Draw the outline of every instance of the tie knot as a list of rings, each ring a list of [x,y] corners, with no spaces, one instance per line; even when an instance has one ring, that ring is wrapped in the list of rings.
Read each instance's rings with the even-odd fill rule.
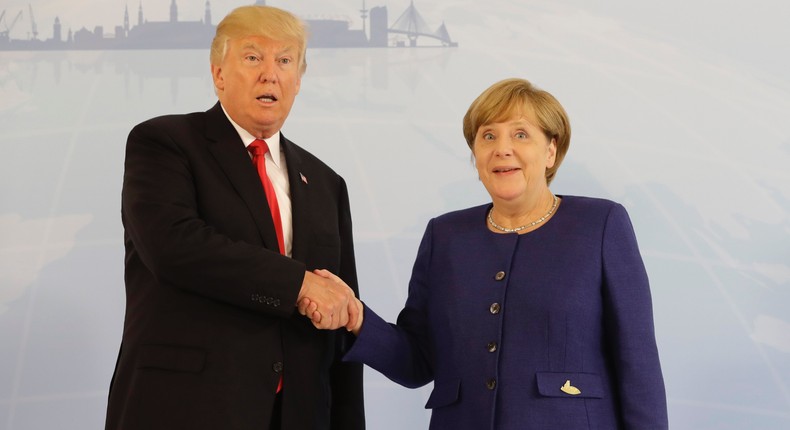
[[[260,139],[256,139],[248,146],[248,150],[255,156],[264,156],[268,151],[268,146],[265,141]]]

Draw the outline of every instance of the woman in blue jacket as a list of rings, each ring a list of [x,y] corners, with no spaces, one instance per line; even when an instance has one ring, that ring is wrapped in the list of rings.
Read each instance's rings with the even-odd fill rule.
[[[429,221],[417,255],[406,303],[395,324],[389,324],[365,306],[362,322],[353,330],[358,336],[344,360],[365,363],[405,387],[419,387],[433,381],[434,387],[426,406],[432,410],[430,429],[602,429],[664,429],[668,428],[665,392],[655,339],[649,283],[630,220],[622,205],[606,200],[553,194],[549,186],[568,149],[571,131],[566,113],[556,98],[521,79],[506,79],[488,88],[472,103],[463,120],[464,135],[473,154],[479,177],[492,199],[491,203],[445,214]],[[316,309],[301,303],[301,313]]]

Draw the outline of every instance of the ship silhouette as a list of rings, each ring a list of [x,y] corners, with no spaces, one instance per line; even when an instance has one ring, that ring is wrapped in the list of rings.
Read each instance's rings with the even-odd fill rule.
[[[70,28],[64,37],[59,17],[54,18],[52,38],[42,40],[38,38],[32,6],[28,7],[33,35],[28,39],[11,39],[11,31],[22,15],[22,10],[7,21],[5,9],[0,16],[0,51],[19,50],[109,50],[140,49],[208,49],[214,36],[216,27],[212,21],[210,0],[206,0],[203,19],[195,21],[183,21],[178,19],[178,8],[176,0],[171,0],[169,21],[150,21],[144,18],[142,0],[140,0],[137,12],[137,25],[131,26],[128,5],[124,11],[123,25],[118,25],[110,32],[105,32],[104,26],[96,26],[92,31],[83,27],[73,33]],[[360,11],[363,22],[363,29],[351,29],[349,21],[340,19],[304,19],[309,31],[308,47],[317,48],[434,46],[454,47],[458,44],[452,40],[443,22],[435,32],[431,30],[412,2],[392,26],[388,26],[388,15],[386,6],[378,6],[367,9],[363,0]],[[430,41],[432,45],[420,45],[417,40],[421,37]],[[265,1],[259,0],[254,4],[265,5]]]

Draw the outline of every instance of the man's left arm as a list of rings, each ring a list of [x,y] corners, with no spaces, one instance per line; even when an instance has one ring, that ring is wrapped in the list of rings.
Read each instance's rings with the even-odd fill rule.
[[[365,425],[363,386],[363,368],[361,364],[355,363],[341,362],[342,357],[349,348],[354,339],[353,335],[341,327],[336,332],[336,348],[334,362],[330,371],[330,380],[332,392],[332,406],[331,410],[332,430],[363,430]],[[341,237],[341,258],[338,276],[349,285],[358,298],[359,292],[354,253],[351,213],[346,183],[342,179],[338,199],[338,209],[339,229]]]

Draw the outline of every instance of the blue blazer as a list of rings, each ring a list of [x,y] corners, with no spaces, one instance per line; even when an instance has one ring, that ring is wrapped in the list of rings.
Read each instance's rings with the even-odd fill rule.
[[[619,204],[605,200],[564,195],[556,214],[543,227],[524,235],[489,232],[485,221],[490,204],[450,213],[431,220],[421,242],[411,278],[408,299],[395,324],[388,324],[366,306],[362,330],[344,360],[366,363],[402,386],[419,387],[433,381],[434,388],[425,408],[432,409],[431,429],[630,429],[668,429],[665,391],[656,345],[648,280],[627,211]]]

